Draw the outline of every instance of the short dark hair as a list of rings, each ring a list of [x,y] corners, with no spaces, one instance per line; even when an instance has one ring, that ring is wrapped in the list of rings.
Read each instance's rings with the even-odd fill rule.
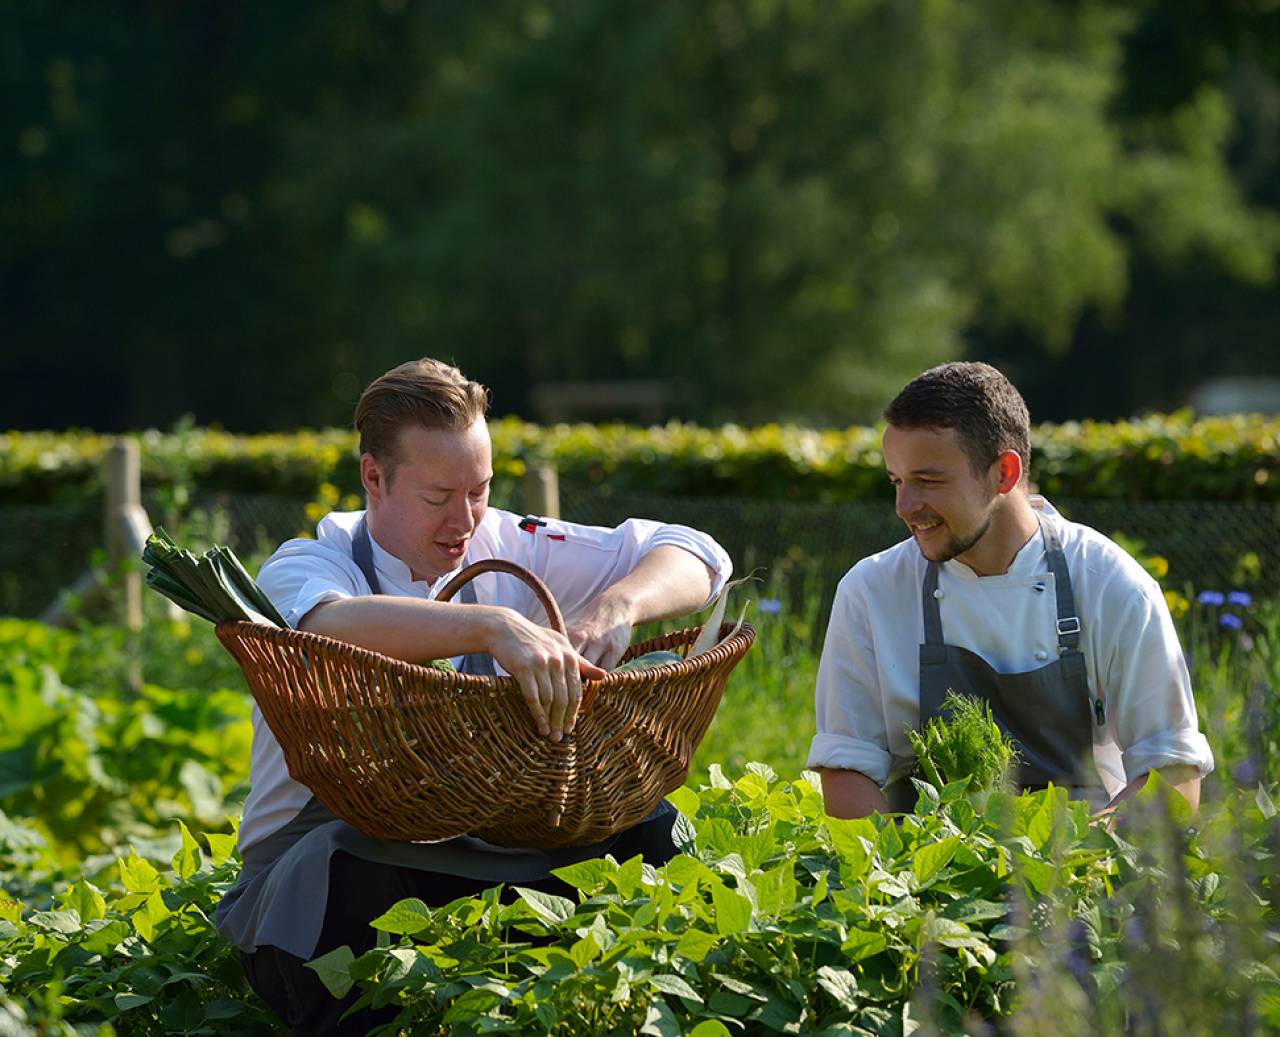
[[[1013,384],[996,368],[982,362],[950,362],[931,368],[911,381],[884,410],[884,418],[890,425],[902,428],[954,428],[976,473],[981,475],[1005,450],[1015,450],[1021,457],[1024,475],[1030,468],[1030,417],[1025,401]]]
[[[429,429],[464,430],[483,417],[489,402],[488,389],[470,380],[456,367],[432,358],[423,358],[400,365],[376,379],[366,388],[356,407],[354,424],[359,435],[361,453],[370,453],[380,465],[388,466],[388,480],[399,463],[399,433],[406,426],[417,426]]]

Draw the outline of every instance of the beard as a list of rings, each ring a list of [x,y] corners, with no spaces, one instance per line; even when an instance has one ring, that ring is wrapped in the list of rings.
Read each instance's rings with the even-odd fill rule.
[[[991,524],[991,517],[987,516],[978,528],[965,537],[950,536],[944,544],[940,547],[935,555],[928,554],[917,539],[917,544],[925,558],[932,562],[943,563],[954,559],[970,550],[977,545],[988,532]]]

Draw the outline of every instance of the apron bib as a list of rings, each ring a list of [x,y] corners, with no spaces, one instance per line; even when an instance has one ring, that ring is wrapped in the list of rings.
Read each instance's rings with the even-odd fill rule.
[[[925,641],[919,647],[920,691],[920,728],[941,713],[942,701],[948,692],[974,697],[989,704],[997,725],[1012,738],[1019,752],[1018,785],[1024,789],[1039,789],[1052,782],[1056,787],[1067,787],[1072,798],[1088,798],[1101,787],[1093,761],[1092,716],[1085,658],[1079,648],[1080,626],[1065,558],[1056,531],[1041,519],[1040,528],[1056,591],[1058,658],[1041,668],[1019,673],[999,673],[971,650],[944,643],[937,590],[940,565],[929,561],[922,592]],[[903,777],[884,790],[894,811],[909,811],[915,806],[916,792],[910,781]]]

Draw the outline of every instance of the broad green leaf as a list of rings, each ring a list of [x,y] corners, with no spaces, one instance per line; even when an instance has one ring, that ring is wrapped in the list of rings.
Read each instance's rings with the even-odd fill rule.
[[[946,917],[963,922],[987,921],[1006,917],[1009,912],[1008,904],[970,897],[947,904],[944,911]]]
[[[216,865],[232,858],[236,848],[237,836],[233,834],[206,833],[205,837],[208,843],[213,864]]]
[[[711,787],[715,789],[720,789],[727,790],[733,788],[732,784],[724,774],[720,763],[712,763],[708,769],[708,780]]]
[[[825,871],[819,874],[812,889],[811,900],[811,906],[815,908],[826,898],[828,887],[828,877]]]
[[[614,861],[604,858],[593,858],[555,869],[551,873],[568,884],[590,895],[598,891],[605,885],[607,877],[616,873],[619,867]]]
[[[747,898],[732,890],[722,883],[712,885],[712,898],[715,911],[715,921],[718,934],[725,935],[741,932],[749,928],[752,917],[752,904]]]
[[[172,913],[165,904],[161,893],[157,890],[146,899],[140,908],[135,911],[131,919],[134,928],[142,938],[149,943],[154,939],[156,927]]]
[[[761,915],[773,916],[786,911],[796,903],[796,886],[793,864],[788,860],[767,871],[754,875],[751,881],[757,895],[757,910]]]
[[[747,773],[734,784],[734,789],[751,808],[758,808],[768,796],[768,783],[761,775],[754,773]]]
[[[75,911],[84,924],[104,917],[106,913],[106,901],[102,894],[94,887],[81,878],[62,895],[61,902],[65,908]]]
[[[641,886],[643,875],[643,858],[637,855],[622,863],[610,877],[618,891],[619,895],[625,899],[629,899],[634,896]]]
[[[180,848],[172,859],[172,867],[181,879],[186,880],[199,871],[202,864],[202,855],[198,844],[184,823],[179,821],[181,844]]]
[[[852,819],[827,818],[826,825],[832,846],[841,861],[841,874],[847,884],[855,883],[863,877],[869,869],[878,834],[873,822],[866,818]]]
[[[425,929],[431,924],[432,918],[431,910],[424,902],[417,898],[405,898],[395,903],[384,913],[369,923],[373,928],[380,931],[397,935],[412,935]]]
[[[718,936],[699,929],[688,929],[682,934],[675,947],[674,952],[695,963],[700,963],[718,942]]]
[[[700,802],[700,797],[694,789],[686,785],[676,789],[665,797],[676,810],[690,818],[696,817]]]
[[[154,1000],[154,996],[150,996],[131,992],[122,992],[114,995],[112,1000],[118,1011],[122,1013],[149,1004]]]
[[[116,919],[92,930],[81,942],[81,947],[90,954],[97,954],[105,957],[115,951],[124,940],[129,937],[131,930],[127,923],[122,920]]]
[[[1053,836],[1056,803],[1049,788],[1035,794],[1039,802],[1036,808],[1026,820],[1025,834],[1037,850],[1044,850]]]
[[[683,888],[697,883],[713,876],[711,870],[701,861],[695,857],[684,854],[679,854],[674,857],[664,866],[668,881]]]
[[[350,967],[355,957],[349,946],[344,945],[306,963],[306,967],[314,971],[331,995],[335,998],[345,997],[352,987],[354,982],[350,974]]]
[[[919,886],[923,887],[931,881],[945,865],[951,861],[961,841],[961,836],[952,836],[933,843],[922,846],[916,851],[912,864],[913,874]]]
[[[6,920],[14,922],[20,921],[22,913],[23,907],[22,903],[16,899],[12,899],[0,893],[0,920]]]
[[[514,887],[519,896],[541,920],[553,926],[558,926],[573,916],[576,908],[572,901],[565,898],[522,887]]]
[[[655,974],[649,978],[650,984],[660,991],[699,1003],[703,1002],[702,998],[685,979],[673,974]]]
[[[689,1031],[688,1037],[730,1037],[730,1031],[721,1021],[712,1019],[700,1022]]]
[[[887,948],[888,942],[884,934],[851,928],[841,948],[842,952],[850,963],[855,963],[879,953]]]
[[[915,814],[923,816],[935,813],[941,802],[938,788],[925,781],[914,778],[910,779],[917,792],[917,797],[915,809]]]
[[[138,855],[131,849],[128,857],[116,861],[123,885],[127,893],[150,893],[160,889],[160,877],[156,869],[146,860]]]
[[[647,1006],[645,1019],[639,1033],[653,1037],[681,1037],[681,1027],[670,1007],[659,996]]]
[[[857,978],[849,970],[830,966],[822,966],[817,971],[816,977],[818,985],[828,992],[837,1003],[849,1007],[857,1007],[861,999]]]
[[[29,916],[27,923],[33,927],[44,931],[70,934],[79,932],[82,927],[80,916],[75,910],[62,910],[36,912]]]
[[[569,949],[569,954],[578,969],[582,969],[598,956],[601,950],[600,945],[592,934],[588,934],[574,943]]]

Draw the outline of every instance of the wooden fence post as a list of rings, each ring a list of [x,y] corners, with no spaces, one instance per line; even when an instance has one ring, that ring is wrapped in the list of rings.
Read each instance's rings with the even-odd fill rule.
[[[523,479],[523,505],[526,514],[558,519],[560,515],[557,469],[548,462],[529,464]]]
[[[135,633],[141,631],[143,623],[142,582],[139,560],[140,553],[151,530],[149,522],[141,504],[140,450],[136,438],[117,438],[108,449],[103,524],[108,570],[112,577],[120,582],[120,621],[126,630]]]

